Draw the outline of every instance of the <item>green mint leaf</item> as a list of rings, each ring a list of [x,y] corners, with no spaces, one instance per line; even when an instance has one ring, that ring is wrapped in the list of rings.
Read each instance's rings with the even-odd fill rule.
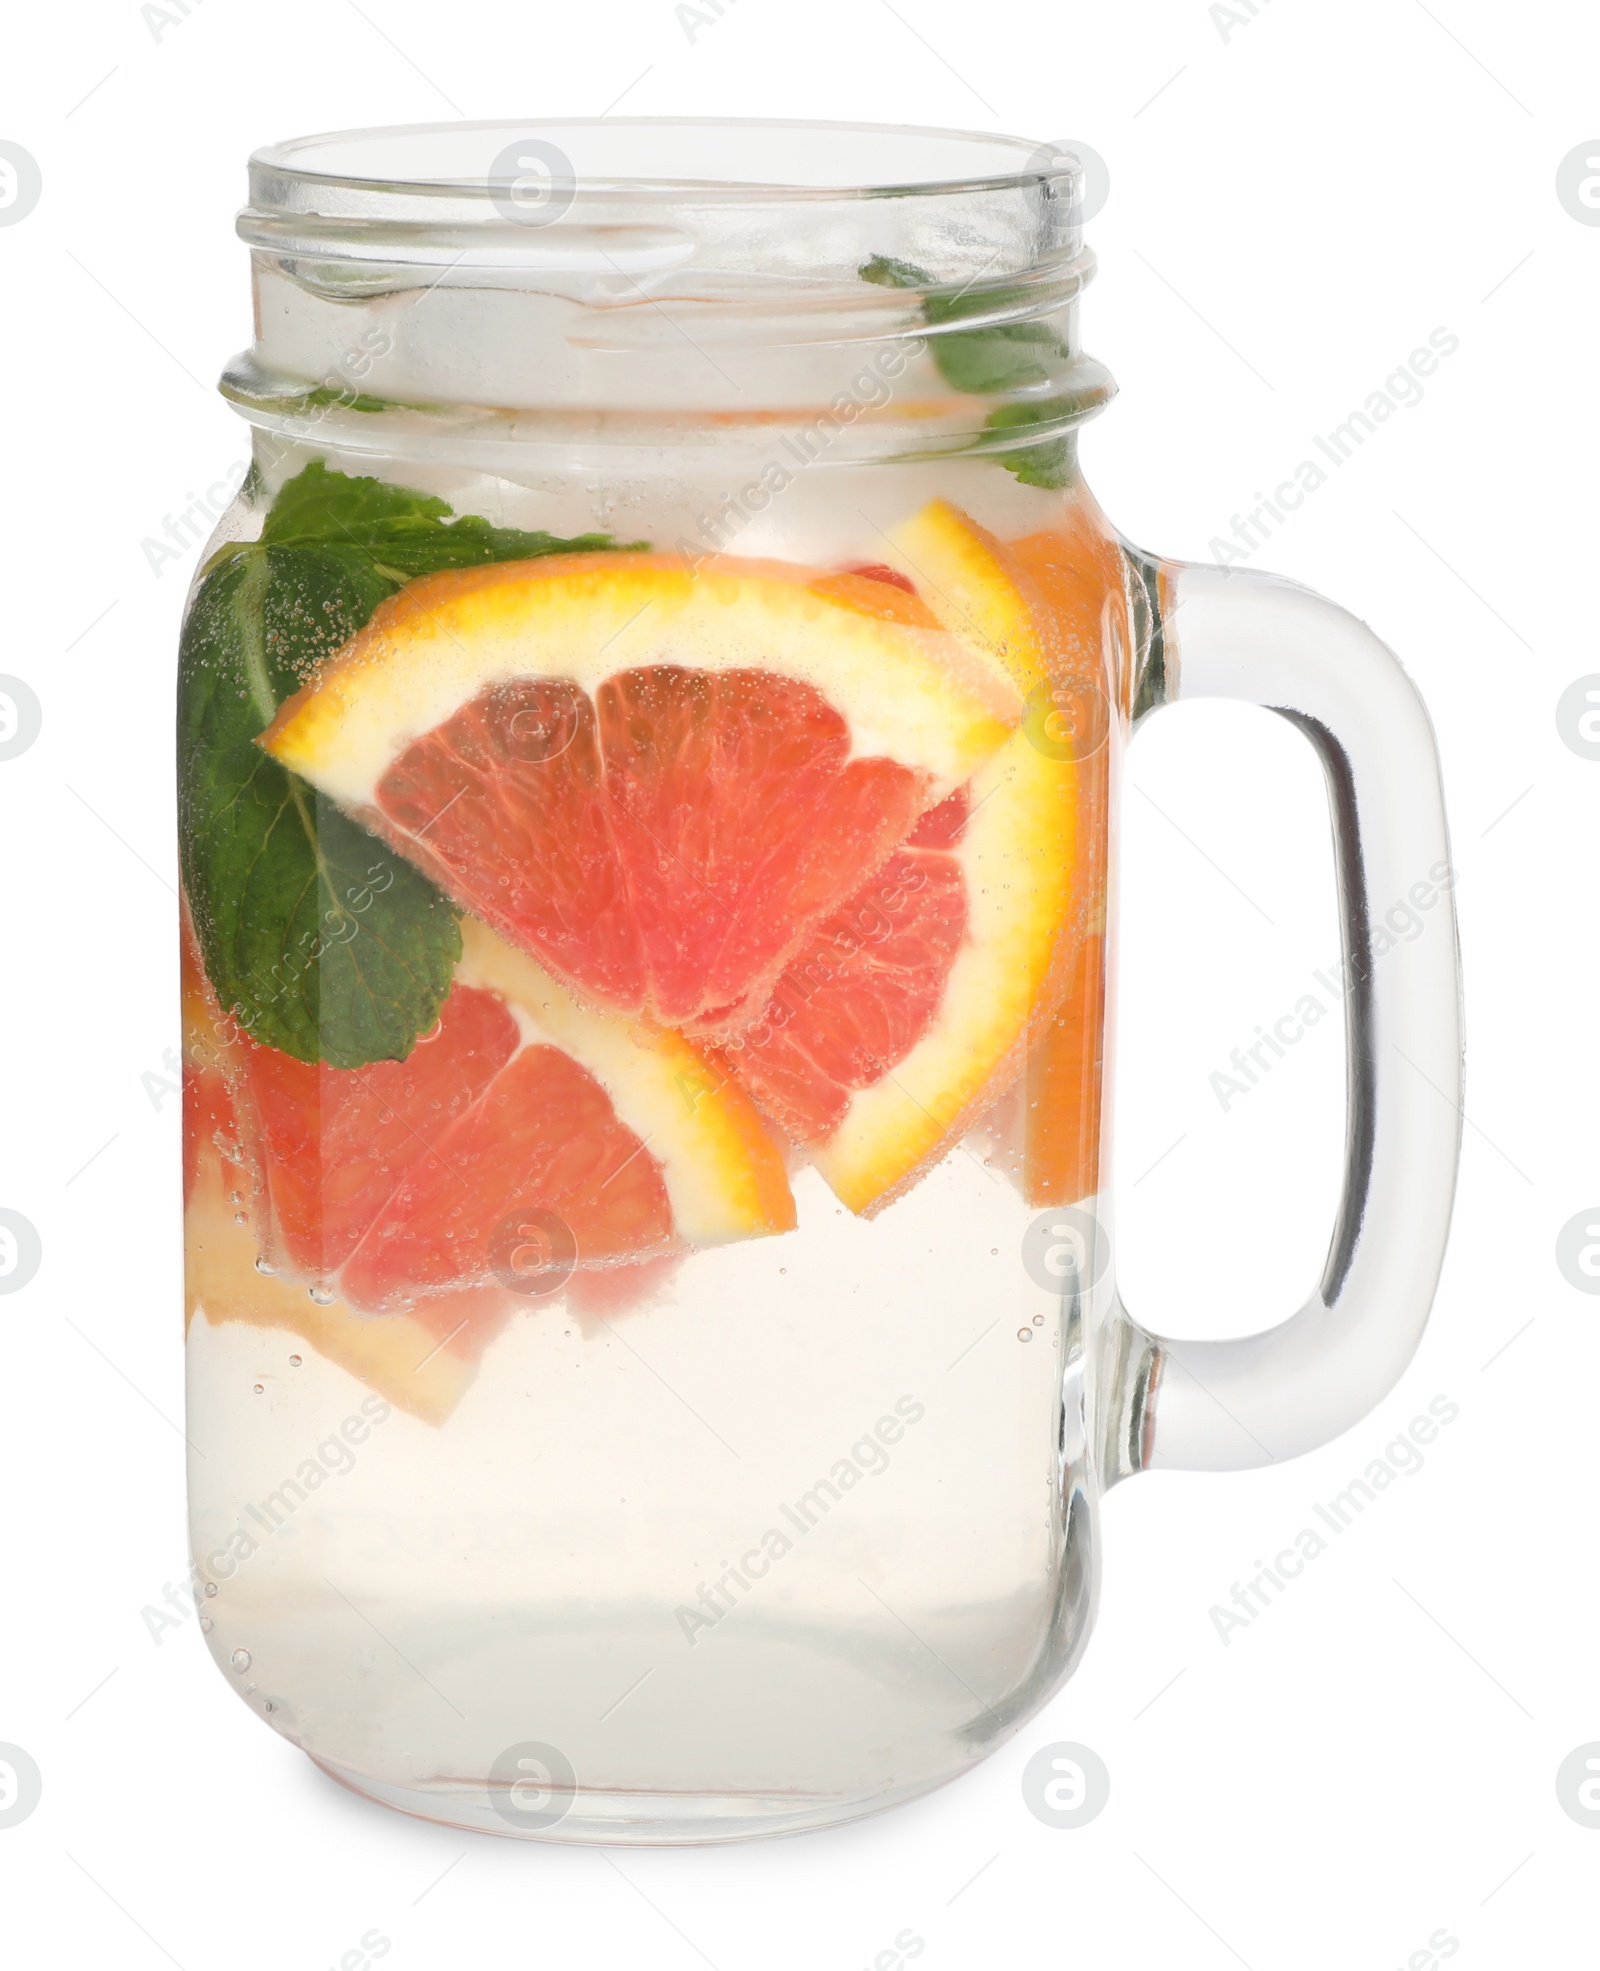
[[[1069,357],[1065,343],[1048,323],[1037,320],[994,324],[969,330],[950,330],[931,338],[931,347],[942,376],[952,388],[971,394],[1001,394],[1047,384]],[[974,311],[969,297],[929,296],[924,301],[924,315],[930,327],[958,320]],[[993,293],[986,299],[991,306],[1004,297]]]
[[[643,547],[644,543],[619,544],[609,536],[597,533],[563,539],[545,532],[498,527],[478,516],[463,516],[446,524],[404,516],[374,526],[363,547],[376,561],[410,578],[443,570],[564,553]]]
[[[925,289],[933,286],[932,277],[911,263],[890,256],[874,255],[858,271],[859,277],[874,284],[904,290]]]
[[[303,1060],[347,1068],[382,1059],[402,1059],[438,1016],[461,945],[455,913],[429,881],[270,757],[255,740],[280,703],[316,664],[358,629],[395,585],[355,557],[315,547],[268,547],[241,554],[207,578],[186,623],[180,654],[180,844],[185,885],[208,974],[222,1003],[253,1038]]]
[[[1002,395],[1048,386],[1071,356],[1066,344],[1053,327],[1041,320],[989,324],[966,330],[950,326],[973,314],[991,312],[1024,295],[1021,288],[990,289],[981,294],[938,292],[930,275],[913,264],[887,256],[874,256],[859,269],[861,278],[892,289],[921,290],[923,319],[931,331],[927,346],[941,377],[953,389],[969,395]],[[1072,454],[1068,436],[992,454],[1023,483],[1053,489],[1065,485],[1071,476]],[[995,407],[986,420],[988,430],[1019,429],[1056,422],[1078,406],[1070,396]]]
[[[938,292],[931,276],[911,263],[880,255],[869,260],[859,269],[860,277],[879,285],[904,290],[921,290],[924,322],[938,332],[929,337],[929,350],[942,377],[952,388],[967,394],[1000,394],[1047,383],[1070,354],[1060,335],[1048,323],[1036,320],[985,325],[968,331],[949,326],[977,313],[987,314],[1025,296],[1022,287],[989,289],[979,294]]]
[[[223,1005],[252,1037],[304,1061],[348,1068],[405,1056],[437,1019],[461,948],[457,914],[442,893],[407,861],[272,759],[256,742],[283,700],[311,677],[406,579],[437,570],[616,545],[604,534],[570,539],[499,527],[473,515],[456,518],[444,500],[377,480],[338,474],[316,461],[280,489],[257,542],[228,544],[210,562],[186,622],[180,649],[180,850],[185,886],[208,975]]]
[[[444,500],[371,477],[344,475],[315,459],[280,489],[266,518],[261,535],[262,542],[309,542],[336,539],[347,544],[359,544],[375,525],[400,519],[446,521],[452,510]]]
[[[444,570],[558,553],[608,550],[620,545],[600,532],[563,539],[547,532],[498,527],[480,516],[451,517],[452,510],[443,500],[373,479],[339,474],[317,460],[281,489],[261,534],[263,542],[289,544],[325,543],[358,555],[404,579]]]
[[[1021,483],[1049,490],[1065,487],[1073,477],[1073,450],[1069,434],[992,453]],[[1065,398],[1025,404],[1000,405],[988,413],[984,427],[991,431],[1015,430],[1024,431],[1042,424],[1053,424],[1079,408],[1077,399]]]
[[[320,385],[304,393],[289,404],[280,403],[274,407],[280,411],[291,411],[297,415],[311,409],[338,407],[369,415],[383,413],[391,410],[410,408],[402,403],[361,392],[347,386]]]

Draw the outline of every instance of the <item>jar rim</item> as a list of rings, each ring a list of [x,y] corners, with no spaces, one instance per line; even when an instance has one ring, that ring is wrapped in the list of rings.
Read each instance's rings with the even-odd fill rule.
[[[542,162],[578,204],[783,203],[990,193],[1038,185],[1069,205],[1078,195],[1083,169],[1068,145],[950,127],[804,119],[689,117],[555,117],[422,123],[347,129],[303,136],[261,148],[250,156],[252,206],[305,212],[365,218],[374,193],[502,206],[518,175],[507,154],[521,144],[548,151]],[[357,201],[344,206],[341,191]]]

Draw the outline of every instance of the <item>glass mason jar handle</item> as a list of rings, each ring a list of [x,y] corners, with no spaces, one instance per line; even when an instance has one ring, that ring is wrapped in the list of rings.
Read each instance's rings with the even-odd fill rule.
[[[1355,617],[1305,588],[1270,575],[1189,564],[1160,570],[1158,643],[1152,653],[1154,704],[1201,697],[1231,698],[1272,709],[1302,729],[1326,770],[1334,832],[1344,970],[1348,1097],[1344,1188],[1320,1285],[1301,1309],[1270,1331],[1234,1340],[1170,1341],[1148,1334],[1121,1309],[1112,1324],[1111,1409],[1103,1444],[1107,1482],[1142,1468],[1242,1469],[1311,1451],[1357,1422],[1390,1390],[1415,1351],[1438,1283],[1451,1209],[1461,1128],[1461,1019],[1458,956],[1446,825],[1433,732],[1421,700],[1390,650]]]

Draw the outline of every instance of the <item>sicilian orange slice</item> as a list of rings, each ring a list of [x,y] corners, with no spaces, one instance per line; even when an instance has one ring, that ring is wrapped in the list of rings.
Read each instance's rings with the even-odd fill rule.
[[[521,1280],[519,1217],[543,1226],[557,1286],[568,1272],[790,1229],[795,1215],[781,1159],[750,1103],[735,1087],[708,1091],[706,1060],[683,1038],[584,1007],[554,978],[475,919],[463,920],[463,955],[439,1022],[404,1061],[346,1070],[304,1064],[244,1039],[238,1097],[242,1127],[267,1203],[269,1262],[366,1310],[388,1311],[433,1295]]]
[[[1075,952],[1059,1004],[1031,1041],[1024,1077],[1023,1188],[1028,1204],[1040,1208],[1074,1202],[1098,1190],[1107,999],[1103,853],[1093,856],[1084,934]],[[1094,503],[1086,498],[1075,504],[1062,526],[1009,543],[1005,551],[1040,596],[1055,634],[1057,674],[1070,683],[1062,698],[1068,712],[1085,704],[1069,685],[1093,677],[1119,638],[1115,616],[1123,607],[1123,558],[1116,537]],[[1107,825],[1109,749],[1092,744],[1082,747],[1080,810],[1092,842],[1102,842]],[[1092,728],[1095,713],[1091,708],[1082,723]]]
[[[343,1271],[343,1284],[360,1305],[391,1305],[420,1290],[469,1285],[519,1269],[503,1241],[521,1212],[536,1221],[560,1220],[554,1264],[636,1262],[688,1246],[703,1247],[793,1229],[796,1215],[781,1157],[748,1099],[735,1087],[714,1085],[705,1056],[675,1032],[642,1027],[585,1007],[541,967],[469,917],[456,990],[493,994],[516,1019],[519,1047],[476,1105],[441,1133],[435,1154],[417,1161]]]
[[[977,645],[1029,695],[1044,681],[1049,668],[1052,624],[1043,606],[1041,596],[1004,545],[952,503],[937,498],[896,529],[891,537],[895,568],[915,582],[937,616]]]
[[[475,1109],[519,1048],[520,1035],[515,1017],[499,996],[463,986],[457,979],[431,1032],[420,1037],[404,1061],[380,1061],[352,1070],[309,1064],[242,1036],[233,1050],[239,1062],[237,1106],[264,1203],[263,1251],[270,1265],[318,1286],[333,1281],[417,1161],[430,1157],[453,1123]]]
[[[996,1096],[1056,1009],[1092,897],[1086,761],[1104,734],[1104,690],[1063,692],[1063,640],[1040,590],[1002,545],[953,506],[939,500],[893,535],[893,572],[914,582],[941,621],[1030,704],[1027,720],[954,796],[928,815],[894,858],[820,927],[784,969],[763,1019],[747,1027],[724,1057],[778,1126],[802,1145],[839,1197],[856,1212],[873,1213],[900,1194]],[[1065,728],[1060,723],[1059,691],[1072,712]]]
[[[920,819],[1005,744],[1022,711],[1012,683],[913,595],[863,576],[720,558],[695,566],[669,555],[585,554],[445,573],[412,583],[388,601],[319,677],[285,704],[261,741],[274,756],[391,841],[463,905],[593,1004],[679,1028],[724,1029],[765,1001],[773,981],[810,933],[906,840]]]
[[[256,1221],[259,1216],[224,1062],[240,1045],[236,1028],[223,1017],[205,983],[186,928],[182,965],[186,1325],[198,1317],[213,1327],[238,1324],[286,1332],[414,1416],[437,1425],[449,1416],[472,1380],[483,1345],[504,1318],[493,1302],[513,1303],[510,1294],[476,1294],[470,1308],[449,1305],[445,1299],[421,1303],[420,1316],[400,1313],[380,1320],[359,1315],[335,1297],[312,1298],[306,1285],[257,1265],[262,1256]]]
[[[463,955],[438,1024],[405,1061],[349,1070],[307,1065],[230,1030],[219,1053],[194,1042],[195,1177],[190,1198],[190,1292],[210,1318],[288,1327],[417,1414],[437,1415],[461,1363],[472,1363],[529,1293],[567,1291],[579,1308],[617,1312],[682,1250],[791,1229],[795,1213],[781,1157],[742,1090],[716,1085],[703,1055],[681,1037],[584,1008],[552,977],[470,917],[463,924]],[[207,1142],[207,1124],[225,1112],[230,1141]],[[456,1358],[415,1382],[443,1347]]]

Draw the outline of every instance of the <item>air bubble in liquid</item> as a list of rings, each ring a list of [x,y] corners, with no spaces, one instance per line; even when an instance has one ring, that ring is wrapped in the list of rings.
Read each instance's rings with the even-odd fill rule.
[[[248,1215],[243,1211],[236,1211],[234,1214],[234,1222],[240,1225],[244,1225],[248,1223]]]
[[[243,1674],[249,1670],[252,1660],[250,1652],[242,1647],[232,1652],[230,1659],[231,1666],[236,1673]]]
[[[255,1269],[259,1274],[269,1277],[275,1276],[276,1268],[263,1257],[258,1256],[254,1263]]]
[[[1032,1336],[1032,1332],[1031,1328],[1026,1327],[1018,1330],[1017,1335],[1018,1340],[1025,1343],[1031,1341]]]
[[[217,1595],[218,1591],[218,1587],[217,1583],[208,1581],[205,1585],[204,1593],[209,1597],[213,1597]]]
[[[211,1633],[215,1626],[212,1618],[207,1615],[202,1614],[199,1619],[201,1629],[203,1633]]]
[[[259,1394],[264,1393],[264,1385],[258,1382],[253,1385],[253,1392]]]
[[[327,1306],[334,1303],[336,1296],[331,1290],[317,1286],[313,1286],[308,1289],[308,1296],[316,1304],[320,1306]]]
[[[1045,1318],[1041,1313],[1032,1317],[1032,1325],[1035,1327],[1043,1327]]]
[[[288,1357],[290,1366],[297,1368],[302,1365],[302,1357],[296,1353]]]

